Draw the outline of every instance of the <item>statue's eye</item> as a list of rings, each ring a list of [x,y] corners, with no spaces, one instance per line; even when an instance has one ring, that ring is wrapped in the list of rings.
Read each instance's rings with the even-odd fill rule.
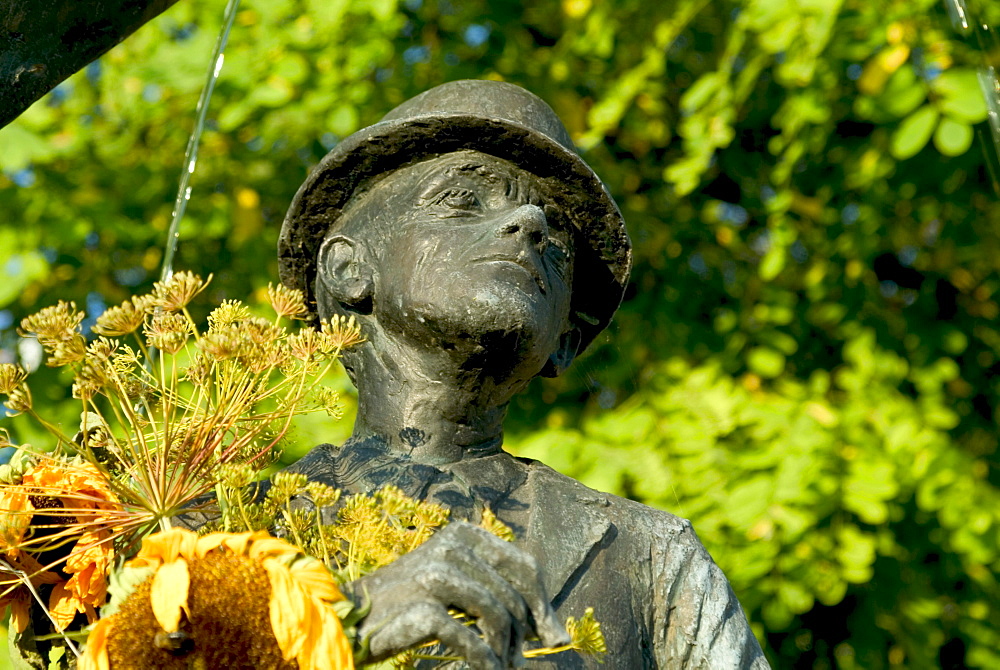
[[[569,248],[562,240],[557,237],[549,237],[549,244],[563,256],[567,258],[569,257]]]
[[[433,200],[433,204],[439,206],[455,210],[468,211],[474,210],[479,206],[479,202],[474,192],[468,189],[462,188],[448,188],[437,195]]]
[[[548,240],[548,251],[554,262],[553,265],[560,276],[564,276],[570,262],[571,254],[568,246],[564,241],[557,237],[551,236]]]

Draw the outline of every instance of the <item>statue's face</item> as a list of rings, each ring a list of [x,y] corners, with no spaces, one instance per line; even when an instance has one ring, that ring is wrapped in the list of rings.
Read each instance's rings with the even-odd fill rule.
[[[501,368],[504,376],[527,379],[537,375],[568,329],[573,262],[572,237],[563,227],[555,207],[546,201],[540,179],[511,163],[476,152],[466,151],[437,158],[390,173],[365,195],[363,206],[346,210],[340,231],[380,236],[365,245],[376,255],[372,309],[381,328],[435,348],[453,349],[481,359],[476,364]],[[352,225],[351,215],[365,217],[364,227]]]

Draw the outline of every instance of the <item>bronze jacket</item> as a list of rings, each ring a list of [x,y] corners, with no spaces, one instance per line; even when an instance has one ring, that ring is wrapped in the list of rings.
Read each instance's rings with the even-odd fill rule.
[[[683,670],[767,669],[768,665],[725,576],[705,550],[688,521],[623,498],[594,491],[536,461],[515,458],[503,452],[441,467],[418,464],[371,443],[349,444],[340,449],[327,444],[318,446],[290,469],[350,492],[371,492],[390,482],[409,495],[443,504],[452,510],[452,517],[476,520],[486,504],[515,531],[516,543],[534,556],[542,566],[544,583],[560,618],[579,617],[591,606],[605,636],[609,652],[601,662],[569,652],[530,661],[531,668],[602,668],[608,670],[672,669]]]

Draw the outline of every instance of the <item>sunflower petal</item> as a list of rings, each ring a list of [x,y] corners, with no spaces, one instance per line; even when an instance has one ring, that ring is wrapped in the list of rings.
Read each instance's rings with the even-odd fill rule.
[[[32,585],[37,586],[41,584],[55,584],[63,580],[59,575],[52,571],[46,570],[43,565],[30,554],[23,553],[15,559],[7,558],[17,568],[29,575]]]
[[[287,567],[274,559],[265,559],[261,564],[267,572],[271,588],[269,607],[271,626],[285,660],[290,660],[298,656],[301,650],[308,642],[308,632],[303,630],[308,626],[309,605],[306,595],[294,581]]]
[[[247,547],[259,534],[248,531],[243,533],[233,534],[228,534],[223,543],[224,546],[235,554],[242,555],[246,553]]]
[[[56,627],[61,631],[68,627],[78,612],[84,612],[83,602],[67,588],[66,583],[59,583],[54,586],[49,599],[49,612]]]
[[[267,536],[265,532],[264,537],[256,538],[249,550],[249,557],[252,559],[263,559],[272,556],[292,555],[302,553],[300,548],[290,544],[284,540]]]
[[[113,548],[111,540],[111,534],[105,529],[91,530],[86,531],[80,535],[75,547],[67,559],[65,568],[66,572],[78,572],[92,565],[96,565],[99,572],[106,573],[113,558]]]
[[[322,600],[333,602],[344,600],[345,596],[341,593],[332,576],[322,562],[310,557],[303,557],[293,563],[290,567],[292,578],[309,594],[313,597]]]
[[[306,658],[299,661],[300,670],[353,670],[353,656],[350,641],[344,632],[340,621],[330,608],[319,606],[320,613],[317,619],[318,629],[313,643]]]
[[[182,559],[178,559],[165,564],[158,569],[153,578],[150,593],[150,601],[154,616],[163,629],[168,633],[178,631],[182,609],[186,610],[190,583],[190,577],[187,562]]]
[[[78,662],[78,670],[110,670],[110,666],[107,648],[107,640],[112,628],[113,618],[106,618],[98,621],[88,635],[86,646]]]
[[[194,558],[197,541],[197,536],[194,532],[181,528],[173,528],[144,538],[141,549],[131,563],[135,567],[140,567],[173,561],[179,557]]]
[[[10,624],[16,633],[20,634],[24,632],[30,622],[30,603],[25,592],[22,597],[15,597],[9,601],[11,607],[10,614]]]
[[[66,589],[71,592],[74,596],[81,600],[81,606],[83,600],[90,594],[92,579],[94,577],[95,565],[91,564],[79,572],[73,574],[65,584]]]
[[[203,558],[209,553],[215,550],[220,546],[224,545],[226,540],[232,536],[232,533],[221,532],[212,532],[198,538],[195,550],[195,554],[197,558]]]
[[[7,551],[18,549],[31,520],[33,507],[25,490],[11,486],[0,492],[0,549]]]

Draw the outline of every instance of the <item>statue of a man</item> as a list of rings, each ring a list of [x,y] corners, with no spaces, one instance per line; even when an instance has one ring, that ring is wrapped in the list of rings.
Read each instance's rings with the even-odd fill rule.
[[[353,435],[344,446],[318,445],[292,469],[350,492],[371,492],[390,483],[412,496],[446,505],[457,519],[477,520],[487,507],[515,532],[515,546],[534,557],[550,603],[561,621],[592,606],[608,641],[603,668],[767,668],[762,652],[724,575],[710,558],[687,521],[615,496],[596,492],[538,462],[515,458],[502,450],[502,424],[510,399],[536,375],[559,375],[609,322],[621,299],[632,259],[622,216],[601,181],[576,153],[563,125],[544,101],[517,86],[493,81],[459,81],[439,86],[404,103],[379,122],[348,137],[329,153],[300,189],[286,218],[279,245],[282,281],[305,292],[320,318],[354,314],[368,341],[342,359],[359,391],[359,411]],[[513,627],[513,633],[484,630],[494,655],[437,628],[443,617],[422,606],[400,634],[391,621],[414,607],[394,604],[411,569],[425,572],[417,581],[438,583],[440,605],[487,609],[487,604],[448,594],[448,565],[430,577],[416,551],[409,562],[375,573],[365,588],[373,609],[361,631],[372,633],[373,651],[383,656],[420,638],[435,638],[462,648],[478,667],[494,667],[509,662],[496,638],[512,634],[518,649],[527,625],[552,642],[559,636],[545,630],[552,610],[527,609],[503,595],[510,588],[532,601],[517,577],[498,585],[496,575],[471,572],[508,611],[479,628]],[[594,662],[572,653],[532,662],[532,667],[589,667]],[[445,561],[465,561],[453,551],[444,551]],[[517,560],[505,555],[493,563]]]

